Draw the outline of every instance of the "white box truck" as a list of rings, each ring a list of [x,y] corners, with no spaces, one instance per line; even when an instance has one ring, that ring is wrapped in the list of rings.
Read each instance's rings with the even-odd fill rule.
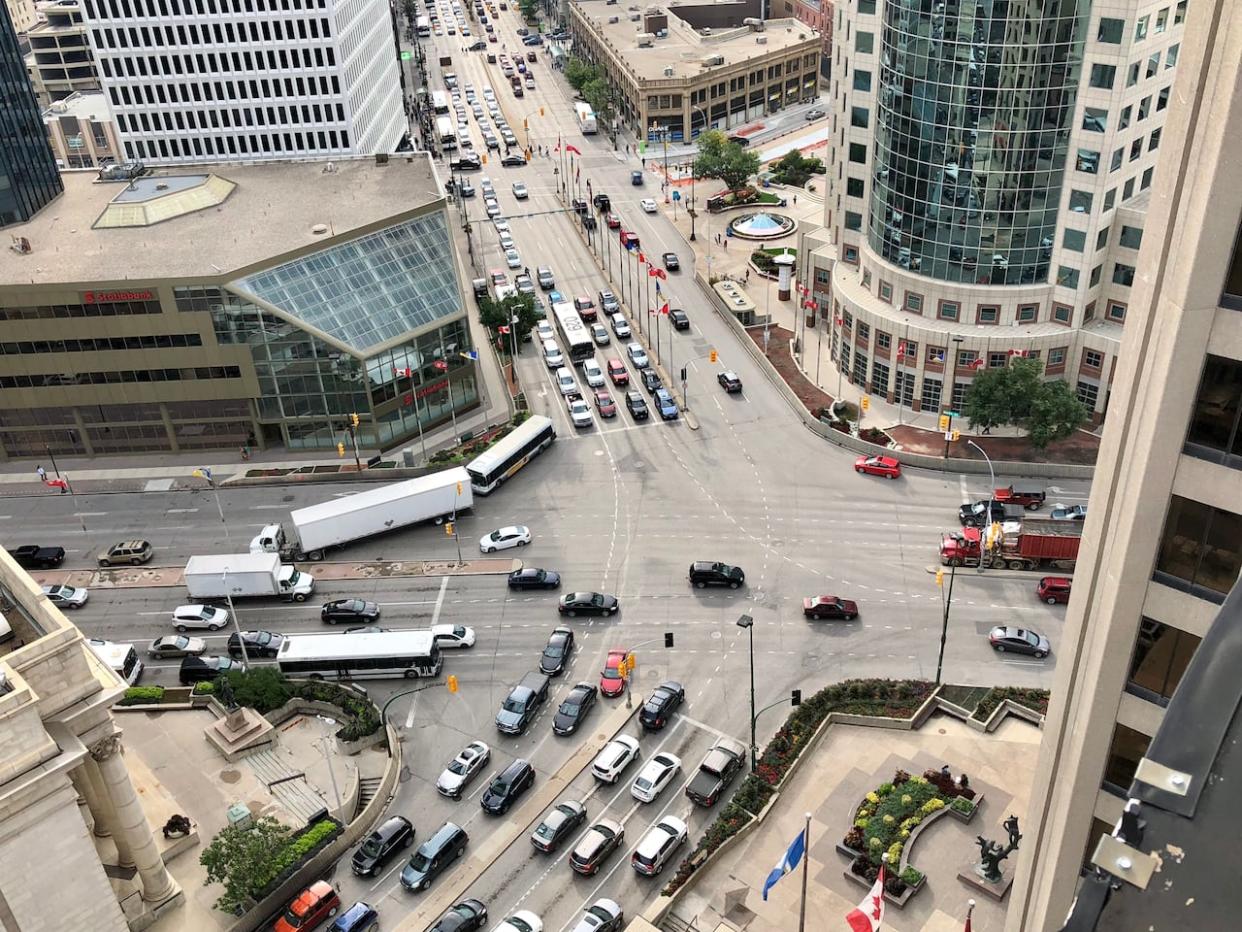
[[[203,600],[208,599],[279,596],[287,600],[303,602],[314,592],[314,580],[309,574],[298,571],[294,566],[281,563],[279,555],[262,553],[196,556],[190,558],[184,572],[185,583],[191,598]]]
[[[250,553],[275,553],[286,559],[321,560],[327,550],[378,534],[426,521],[433,521],[437,524],[473,506],[473,496],[469,476],[464,467],[455,467],[428,475],[368,490],[346,497],[292,511],[288,525],[268,525],[250,543]]]

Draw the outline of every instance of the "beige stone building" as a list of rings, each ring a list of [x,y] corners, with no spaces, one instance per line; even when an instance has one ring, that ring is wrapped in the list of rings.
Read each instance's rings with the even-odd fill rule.
[[[112,717],[111,707],[128,685],[98,659],[76,627],[69,623],[7,552],[0,552],[0,609],[9,635],[0,648],[0,809],[0,926],[24,932],[63,932],[67,930],[122,932],[132,925],[140,927],[181,900],[181,890],[166,869],[126,767],[123,734]]]
[[[31,28],[37,21],[37,17],[34,0],[4,0],[17,34],[21,35]]]
[[[122,161],[120,143],[105,95],[101,91],[74,92],[64,99],[55,101],[43,111],[43,120],[54,156],[62,169],[95,168],[108,163]]]
[[[80,3],[75,0],[45,0],[36,6],[38,21],[26,33],[31,49],[26,58],[27,69],[37,97],[42,105],[63,99],[78,91],[98,90],[101,86]]]
[[[690,141],[705,129],[727,129],[760,119],[765,115],[817,96],[821,47],[819,33],[796,19],[760,20],[761,0],[651,5],[641,10],[601,0],[569,0],[570,31],[574,41],[574,54],[603,67],[616,93],[618,120],[635,134],[650,141]]]
[[[1173,694],[1242,568],[1242,191],[1242,173],[1236,155],[1242,140],[1242,10],[1233,0],[1195,0],[1190,8],[1165,136],[1167,142],[1154,185],[1114,390],[1114,410],[1105,431],[1062,641],[1047,724],[1008,911],[1008,932],[1044,932],[1061,928],[1078,884],[1080,867],[1121,816],[1130,785]],[[1224,929],[1187,904],[1186,923]],[[1202,865],[1209,852],[1191,850],[1185,863]]]

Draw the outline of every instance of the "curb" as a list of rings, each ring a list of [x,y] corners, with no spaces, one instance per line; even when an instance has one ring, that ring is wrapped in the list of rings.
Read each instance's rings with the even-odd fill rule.
[[[620,706],[612,712],[601,728],[580,745],[568,761],[519,807],[520,819],[508,821],[490,834],[476,853],[471,855],[464,868],[453,875],[451,886],[443,883],[434,894],[425,898],[418,908],[406,915],[396,928],[400,932],[422,932],[447,909],[462,898],[474,882],[513,844],[521,842],[548,808],[588,766],[603,747],[629,723],[640,707],[630,709]]]

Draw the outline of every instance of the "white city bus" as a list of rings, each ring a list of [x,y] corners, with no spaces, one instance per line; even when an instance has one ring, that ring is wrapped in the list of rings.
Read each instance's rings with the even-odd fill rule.
[[[576,118],[581,131],[585,135],[592,134],[596,134],[598,130],[597,118],[595,113],[590,105],[583,102],[579,102],[574,105]]]
[[[552,309],[557,328],[564,343],[565,355],[576,365],[581,365],[583,361],[594,356],[594,344],[589,332],[578,313],[571,304],[564,302],[553,304]]]
[[[117,643],[96,639],[89,639],[89,645],[98,658],[131,686],[137,684],[145,668],[134,646],[126,643]]]
[[[351,679],[397,677],[413,678],[438,675],[442,662],[440,649],[430,631],[418,631],[352,632],[340,634],[293,635],[285,638],[276,661],[281,672],[292,677],[347,680]]]
[[[446,150],[452,150],[457,148],[457,136],[454,122],[447,116],[438,116],[436,120],[437,135],[441,149]]]
[[[505,437],[467,464],[466,468],[470,477],[473,491],[480,495],[488,494],[504,482],[545,449],[557,438],[552,420],[544,416],[532,415]]]
[[[432,95],[433,109],[436,114],[447,114],[449,111],[449,102],[448,95],[443,91],[433,91]]]

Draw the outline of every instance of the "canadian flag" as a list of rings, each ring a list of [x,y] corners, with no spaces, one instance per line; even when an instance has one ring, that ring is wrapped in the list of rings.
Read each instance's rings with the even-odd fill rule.
[[[899,340],[897,351],[898,356],[906,356],[906,342],[903,340]]]
[[[406,367],[408,368],[393,368],[394,375],[400,377],[411,378],[413,374],[413,369]]]
[[[640,263],[646,265],[647,261],[644,253],[640,250],[638,253],[638,260]]]
[[[669,302],[665,302],[659,309],[659,313],[666,316],[669,312],[670,308]]]
[[[581,156],[581,152],[578,148],[571,144],[566,144],[565,147],[566,151]]]
[[[882,866],[878,875],[869,893],[856,909],[847,914],[846,920],[852,932],[877,932],[882,922],[884,910],[884,901],[883,897],[885,874]]]
[[[1025,357],[1029,356],[1029,350],[1008,349],[1007,354],[1010,357]]]
[[[649,267],[648,275],[651,277],[663,280],[668,280],[667,272],[663,269],[662,269],[653,265]]]
[[[510,334],[511,330],[510,326],[506,325],[502,325],[497,328],[499,334]]]
[[[436,360],[433,365],[436,370],[442,372],[448,370],[448,365],[446,361],[442,360]]]
[[[974,361],[970,364],[970,368],[977,370],[983,368],[985,364],[985,360],[981,357],[974,359]]]
[[[63,491],[68,489],[68,484],[66,479],[62,478],[50,478],[45,480],[45,485],[49,487],[59,488]]]

